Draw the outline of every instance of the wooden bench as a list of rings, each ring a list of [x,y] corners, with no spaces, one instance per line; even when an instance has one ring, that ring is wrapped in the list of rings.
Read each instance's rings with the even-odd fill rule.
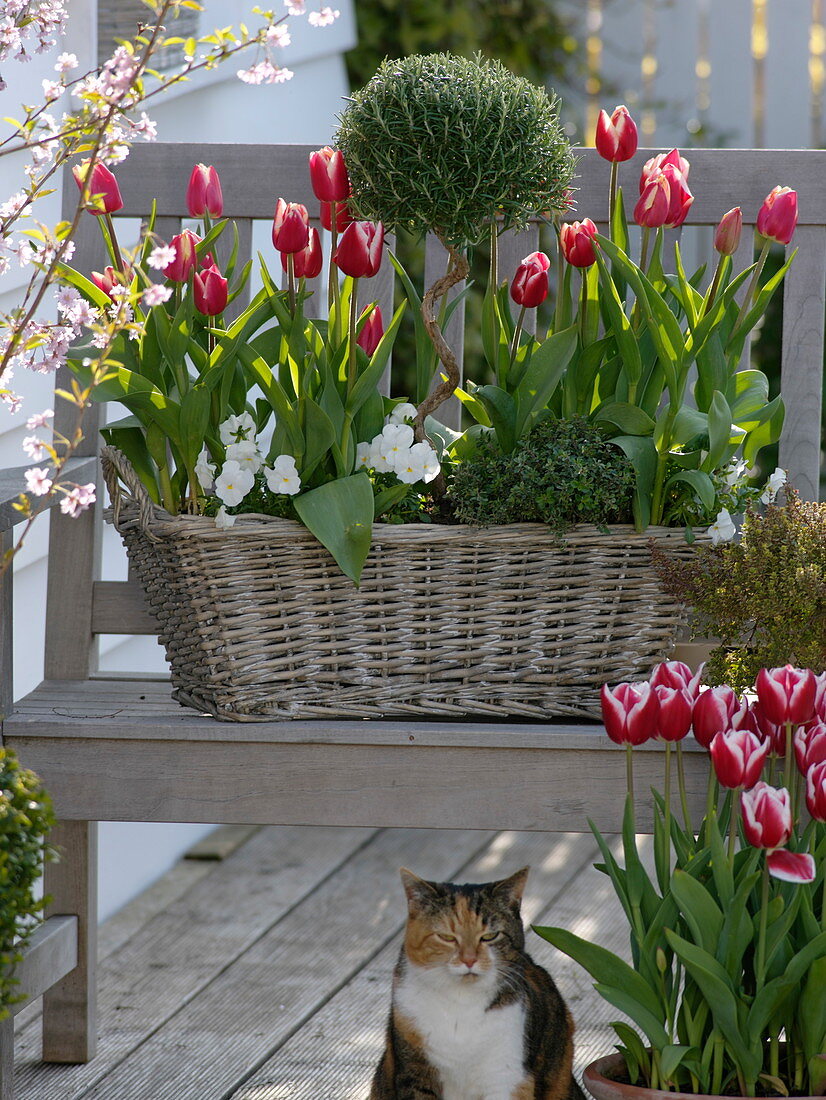
[[[603,831],[617,827],[625,792],[622,756],[598,727],[585,724],[483,724],[471,722],[297,721],[235,725],[217,722],[171,703],[168,684],[157,679],[96,673],[95,640],[100,633],[154,633],[136,583],[99,580],[100,508],[73,521],[55,511],[51,526],[45,681],[4,718],[3,738],[50,789],[61,822],[53,838],[66,852],[62,861],[47,868],[46,889],[53,897],[48,914],[72,914],[78,919],[78,963],[44,997],[44,1059],[57,1062],[83,1062],[95,1051],[96,821],[104,820],[400,826],[583,831],[589,815]],[[779,459],[805,498],[818,497],[826,237],[825,152],[697,150],[691,153],[694,202],[688,224],[713,226],[725,210],[741,204],[747,226],[739,260],[748,263],[750,228],[766,193],[778,182],[800,191],[801,218],[794,244],[801,249],[784,290],[783,387],[788,411]],[[250,253],[254,218],[269,222],[278,195],[317,210],[306,171],[308,146],[156,145],[136,149],[117,172],[125,203],[121,216],[145,216],[152,196],[158,198],[157,232],[167,240],[186,216],[184,197],[191,166],[200,161],[219,168],[228,216],[238,220],[242,252]],[[583,151],[577,216],[606,220],[608,168],[591,149]],[[101,266],[96,225],[87,217],[74,261],[84,270]],[[504,244],[500,270],[505,273],[538,244],[534,228]],[[661,750],[646,745],[637,756],[638,782],[643,790],[661,776]],[[688,772],[692,808],[702,812],[706,769],[699,753],[689,753]],[[82,456],[94,462],[100,409],[89,410]],[[373,290],[389,316],[390,264],[384,264]],[[641,163],[656,151],[649,149],[622,168],[621,180],[634,191]],[[443,261],[438,244],[428,245],[428,277]],[[67,203],[77,200],[72,178],[65,182]]]

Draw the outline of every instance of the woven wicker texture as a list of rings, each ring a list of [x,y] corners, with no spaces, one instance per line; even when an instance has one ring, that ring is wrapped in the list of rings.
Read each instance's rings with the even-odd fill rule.
[[[113,501],[115,520],[144,588],[171,665],[174,697],[180,702],[225,720],[386,717],[522,719],[599,716],[599,687],[604,682],[647,677],[652,665],[667,654],[684,619],[683,609],[661,591],[649,557],[650,531],[641,536],[630,527],[615,527],[609,535],[582,524],[559,540],[543,525],[529,524],[476,529],[462,526],[374,525],[373,545],[358,589],[341,573],[331,556],[299,523],[265,516],[242,516],[225,532],[206,517],[172,516],[151,503],[124,456],[105,447],[104,471]],[[658,529],[655,536],[681,554],[688,551],[681,530]]]

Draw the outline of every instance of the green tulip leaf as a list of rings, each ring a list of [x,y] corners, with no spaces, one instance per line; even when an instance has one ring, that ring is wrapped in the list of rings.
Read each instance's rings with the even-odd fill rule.
[[[762,414],[764,418],[759,425],[748,433],[743,445],[743,457],[749,465],[753,465],[761,448],[772,444],[779,440],[783,426],[785,414],[785,409],[781,397],[777,395],[764,409]]]
[[[638,406],[622,402],[612,402],[601,406],[594,412],[594,420],[610,423],[617,427],[624,434],[635,436],[651,436],[655,428],[655,421]]]
[[[719,391],[715,391],[708,412],[708,425],[709,447],[708,455],[703,464],[707,471],[716,469],[721,465],[732,435],[733,420],[730,407],[723,394]]]
[[[180,424],[180,444],[186,465],[190,468],[194,468],[203,445],[209,422],[211,403],[211,394],[205,386],[197,385],[184,394],[181,401]]]
[[[307,481],[337,438],[334,426],[330,418],[320,405],[309,397],[304,399],[304,436],[305,440],[303,458],[300,470],[302,481]]]
[[[651,501],[657,464],[657,450],[651,437],[625,435],[614,437],[609,441],[624,451],[634,467],[636,483],[633,504],[634,517],[637,530],[645,530],[650,523]]]
[[[691,932],[695,942],[711,955],[715,954],[723,924],[723,915],[709,891],[696,879],[677,867],[672,875],[671,890]]]
[[[822,957],[813,961],[807,973],[797,1016],[799,1022],[804,1052],[807,1060],[826,1052],[826,958]],[[823,1066],[824,1075],[826,1075],[826,1060]]]
[[[374,512],[374,495],[369,478],[361,472],[322,485],[294,498],[295,509],[302,522],[330,553],[344,573],[358,586],[364,564],[370,550]]]
[[[547,405],[563,374],[570,364],[577,346],[577,332],[576,325],[550,336],[534,350],[528,366],[515,391],[516,411],[515,435],[518,439],[529,429],[539,414]]]
[[[665,485],[666,490],[675,484],[681,482],[689,485],[694,491],[707,513],[713,513],[716,502],[716,491],[709,475],[699,470],[687,469],[676,473],[669,478]]]
[[[476,389],[474,395],[483,405],[489,417],[497,438],[500,447],[504,454],[508,454],[513,450],[517,440],[516,427],[516,419],[517,413],[515,401],[507,392],[498,386],[492,385],[485,385]]]

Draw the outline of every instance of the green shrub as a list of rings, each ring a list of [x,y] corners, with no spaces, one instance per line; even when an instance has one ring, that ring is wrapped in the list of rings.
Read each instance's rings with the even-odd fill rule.
[[[581,418],[568,420],[544,419],[505,456],[489,441],[481,442],[476,454],[459,465],[451,475],[448,494],[456,519],[461,522],[480,526],[513,523],[541,522],[558,531],[576,523],[604,524],[630,521],[634,479],[632,466],[622,451],[604,439],[598,429]]]
[[[44,840],[54,821],[50,799],[37,776],[31,771],[21,768],[14,753],[9,749],[0,747],[0,1020],[9,1014],[8,1006],[20,998],[15,993],[14,965],[21,956],[21,951],[36,926],[36,919],[45,903],[35,897],[35,885],[42,872],[44,857]]]
[[[564,208],[564,193],[572,180],[575,161],[559,120],[556,99],[495,61],[465,58],[443,53],[384,62],[364,88],[354,93],[342,116],[335,140],[347,162],[353,194],[350,204],[360,218],[383,222],[390,231],[400,227],[421,235],[432,229],[456,249],[479,240],[494,216],[501,214],[505,228],[526,226],[529,216]]]
[[[690,561],[670,560],[655,551],[655,562],[666,589],[694,608],[694,634],[721,638],[707,666],[705,675],[711,684],[727,683],[739,690],[751,687],[760,668],[782,666],[788,663],[820,673],[826,669],[826,503],[801,502],[794,490],[787,490],[786,505],[769,505],[763,513],[752,510],[745,514],[741,541],[714,546],[698,546]]]

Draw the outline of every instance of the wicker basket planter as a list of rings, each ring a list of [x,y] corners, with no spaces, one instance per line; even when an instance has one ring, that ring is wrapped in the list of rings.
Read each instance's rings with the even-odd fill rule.
[[[564,716],[598,717],[600,685],[607,680],[643,678],[671,650],[684,610],[661,590],[650,562],[649,541],[653,535],[678,553],[688,553],[682,530],[662,529],[641,534],[622,526],[607,534],[583,524],[558,539],[544,525],[530,524],[477,529],[461,526],[375,524],[373,546],[357,590],[328,553],[299,523],[265,516],[239,516],[232,530],[218,530],[211,518],[170,515],[152,503],[123,455],[106,447],[103,458],[115,522],[142,583],[171,666],[174,697],[180,702],[224,720],[397,717],[547,720]]]

